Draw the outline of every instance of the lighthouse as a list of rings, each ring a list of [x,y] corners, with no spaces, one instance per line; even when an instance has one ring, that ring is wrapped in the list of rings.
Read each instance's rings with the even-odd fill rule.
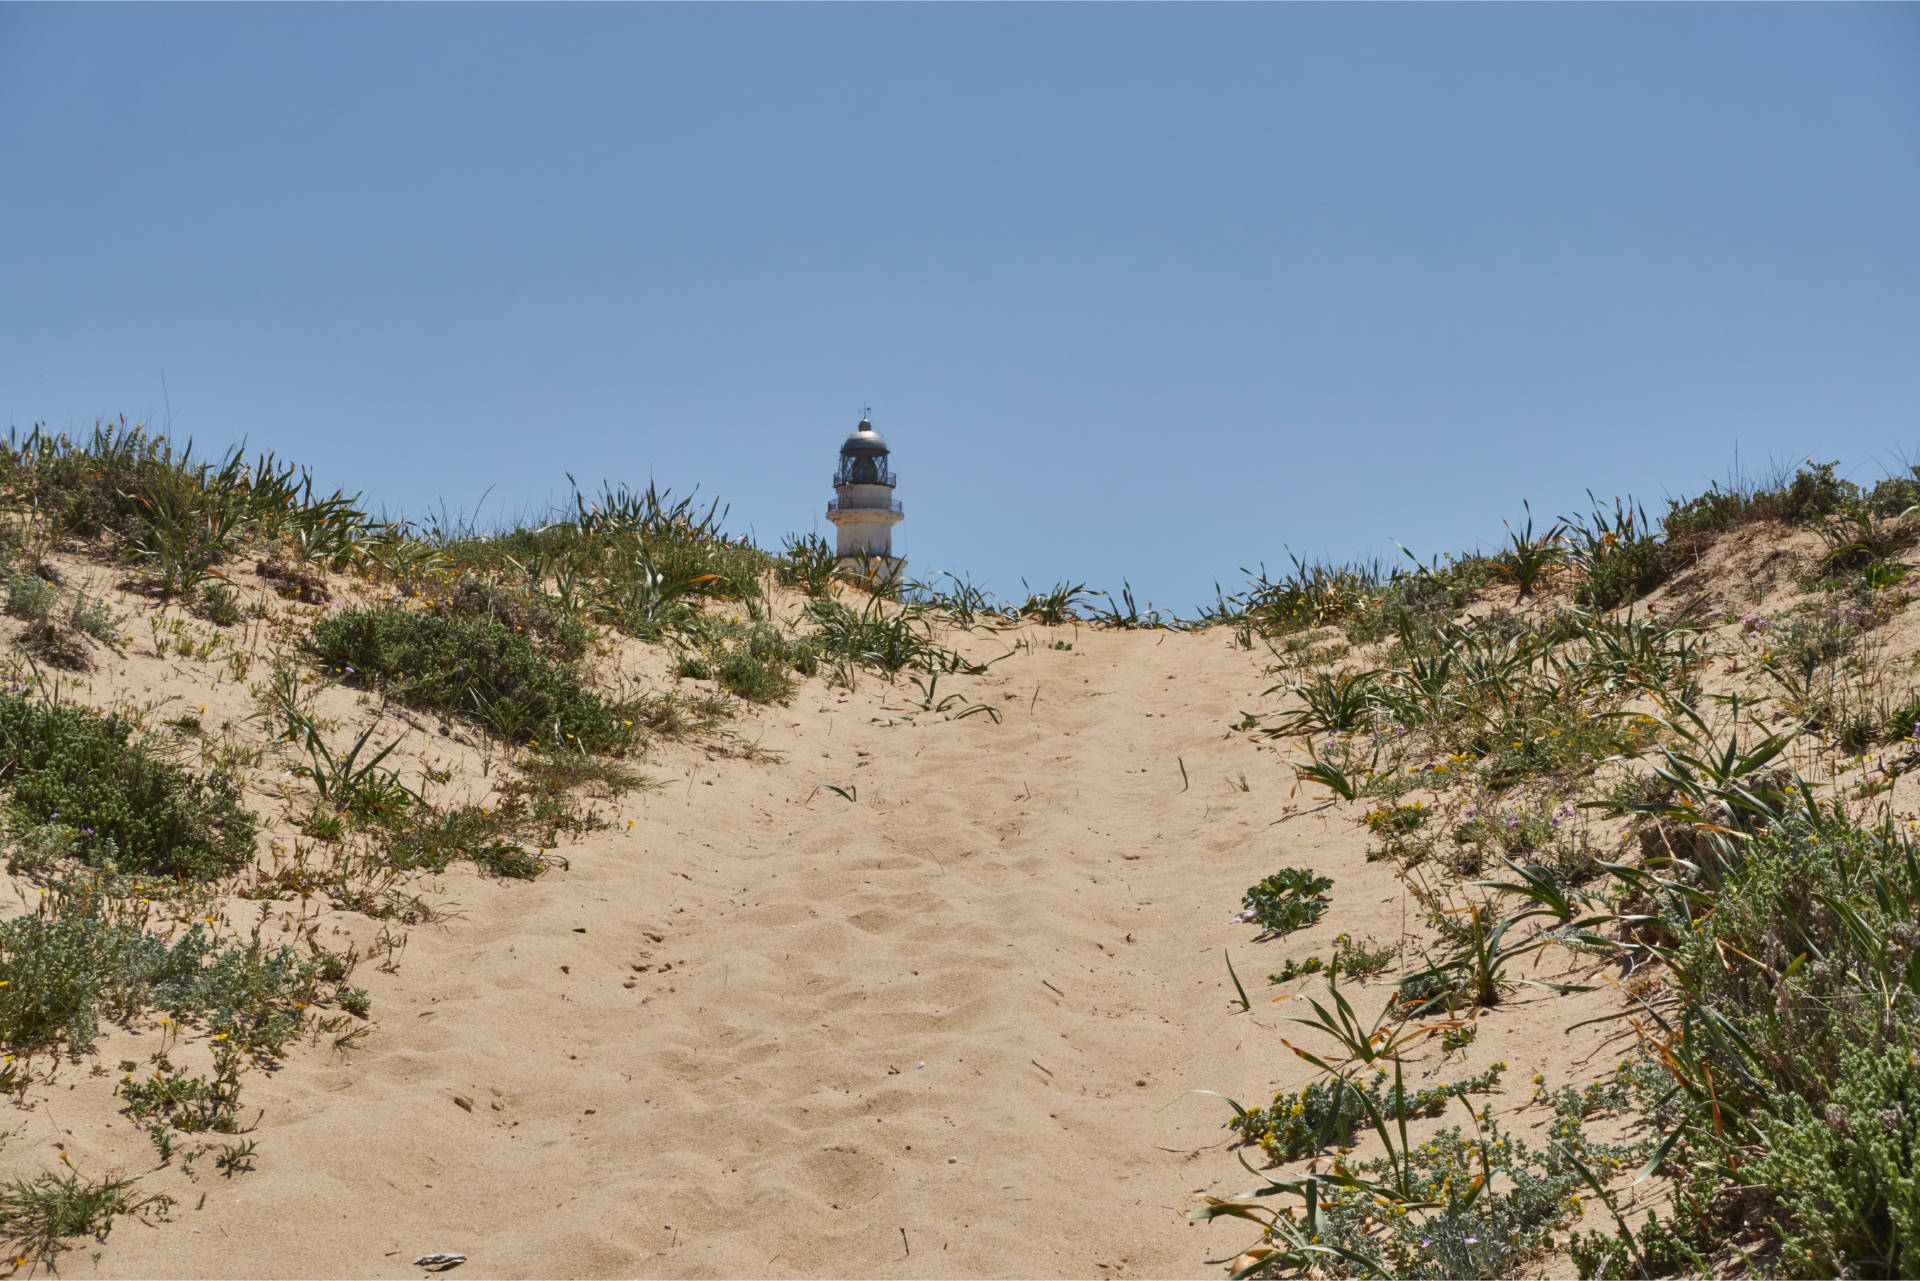
[[[897,577],[904,566],[904,559],[892,556],[891,527],[903,519],[902,504],[893,497],[899,475],[890,468],[889,448],[865,415],[842,445],[833,481],[836,497],[828,504],[827,519],[837,527],[837,555],[846,568],[887,582]]]

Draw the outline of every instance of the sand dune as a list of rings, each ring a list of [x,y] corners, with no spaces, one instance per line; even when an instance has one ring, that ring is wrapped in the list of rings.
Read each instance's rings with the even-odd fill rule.
[[[1197,1193],[1233,1194],[1250,1181],[1229,1150],[1225,1103],[1186,1091],[1217,1090],[1260,1103],[1309,1073],[1280,1043],[1286,1009],[1268,1004],[1264,974],[1344,933],[1394,940],[1407,925],[1402,888],[1385,866],[1368,865],[1350,816],[1298,795],[1275,754],[1229,729],[1264,683],[1230,635],[1028,628],[965,639],[984,658],[1028,642],[985,675],[950,684],[1001,713],[949,720],[910,708],[901,691],[871,679],[851,693],[810,681],[789,705],[750,711],[728,731],[759,748],[750,757],[695,743],[662,744],[644,765],[663,787],[624,799],[614,828],[564,849],[572,866],[529,885],[454,873],[425,887],[453,916],[412,930],[393,974],[362,965],[377,1027],[356,1047],[299,1049],[280,1070],[247,1077],[246,1104],[264,1109],[257,1170],[231,1179],[156,1163],[100,1082],[55,1089],[6,1139],[16,1168],[46,1168],[61,1141],[81,1169],[119,1168],[180,1199],[169,1223],[120,1221],[97,1261],[77,1250],[62,1261],[71,1276],[398,1276],[430,1250],[467,1254],[461,1276],[1213,1276],[1253,1233],[1187,1223]],[[1321,924],[1279,943],[1254,944],[1253,927],[1229,924],[1243,888],[1286,863],[1308,863],[1336,880],[1333,909]],[[1505,1007],[1469,1065],[1501,1057],[1519,1074],[1568,1051],[1524,1001]],[[144,1055],[154,1033],[117,1028],[102,1040],[100,1062]],[[194,676],[132,657],[123,680],[150,684]],[[1223,950],[1255,993],[1252,1014],[1235,1012]],[[374,926],[339,914],[326,927],[366,941]],[[629,642],[629,668],[653,661]]]

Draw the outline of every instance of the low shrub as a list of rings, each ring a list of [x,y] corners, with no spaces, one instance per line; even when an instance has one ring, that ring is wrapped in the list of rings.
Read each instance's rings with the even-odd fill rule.
[[[575,744],[588,751],[623,752],[638,737],[628,710],[587,689],[575,670],[538,648],[534,640],[495,617],[454,617],[393,607],[342,610],[323,620],[314,633],[314,650],[329,664],[349,669],[384,688],[400,703],[453,715],[471,715],[509,741]]]
[[[8,803],[17,819],[31,825],[59,822],[74,832],[74,853],[96,865],[191,880],[218,876],[241,865],[254,854],[257,817],[241,806],[239,789],[224,776],[195,774],[157,757],[132,740],[132,726],[122,719],[101,716],[89,709],[49,704],[18,695],[0,695],[0,774],[9,789]]]
[[[578,750],[525,755],[516,763],[522,776],[501,781],[491,805],[470,804],[439,808],[411,795],[368,816],[367,824],[379,827],[380,847],[369,859],[372,867],[402,872],[442,872],[455,861],[469,861],[486,874],[508,879],[532,880],[567,861],[554,850],[564,835],[578,835],[607,826],[607,820],[589,804],[581,805],[572,794],[588,787],[609,798],[653,784],[613,761]],[[349,876],[335,900],[365,911],[372,902],[353,888]]]
[[[1402,1155],[1400,1169],[1406,1202],[1432,1206],[1417,1217],[1398,1206],[1384,1207],[1358,1188],[1326,1186],[1317,1242],[1349,1252],[1353,1265],[1337,1257],[1322,1275],[1415,1278],[1500,1278],[1532,1273],[1553,1248],[1555,1232],[1582,1215],[1581,1195],[1588,1190],[1580,1165],[1609,1177],[1643,1157],[1648,1145],[1612,1145],[1586,1139],[1576,1124],[1556,1127],[1555,1143],[1537,1150],[1486,1117],[1469,1133],[1458,1127],[1442,1131]],[[1360,1169],[1375,1177],[1387,1173],[1387,1161],[1360,1162]],[[1297,1266],[1313,1256],[1301,1254],[1289,1260]]]
[[[1330,905],[1324,893],[1332,888],[1333,881],[1303,868],[1285,868],[1248,889],[1243,898],[1244,915],[1268,934],[1281,935],[1307,927],[1317,922]]]
[[[45,620],[51,616],[61,594],[57,586],[35,575],[16,575],[7,582],[6,612],[13,616],[29,620]]]
[[[126,621],[125,616],[115,614],[105,601],[92,599],[76,593],[68,619],[73,629],[100,641],[111,644],[118,640],[120,625]]]
[[[1381,807],[1369,812],[1366,818],[1366,826],[1374,833],[1390,837],[1409,834],[1423,827],[1432,813],[1431,807],[1422,801]]]
[[[433,812],[419,805],[393,823],[391,836],[379,859],[383,865],[406,870],[443,871],[456,860],[468,860],[489,874],[510,879],[534,880],[557,859],[529,852],[518,837],[528,807],[510,802],[492,807],[464,806]],[[558,833],[548,831],[548,844],[552,844]]]
[[[1909,475],[1889,477],[1878,482],[1866,497],[1866,504],[1876,514],[1886,516],[1898,516],[1920,505],[1920,467],[1909,467]]]
[[[592,630],[576,617],[552,608],[522,590],[498,586],[470,576],[447,588],[438,589],[429,599],[429,612],[440,617],[463,620],[492,620],[528,637],[544,655],[563,663],[576,663],[586,655],[592,639]]]
[[[1836,462],[1817,464],[1798,470],[1791,481],[1777,482],[1771,487],[1737,483],[1727,490],[1713,485],[1707,492],[1685,501],[1673,500],[1662,524],[1669,537],[1715,532],[1746,523],[1763,520],[1798,522],[1830,514],[1860,497],[1858,486],[1835,475]],[[1874,493],[1876,508],[1898,505],[1909,481],[1896,480],[1883,483]]]
[[[1777,1271],[1789,1276],[1900,1276],[1920,1268],[1920,1187],[1910,1174],[1920,1157],[1920,1035],[1920,857],[1890,820],[1868,828],[1801,792],[1748,780],[1735,791],[1694,792],[1742,806],[1686,828],[1688,861],[1667,864],[1674,881],[1616,868],[1645,912],[1635,947],[1666,962],[1675,1005],[1659,1021],[1698,1030],[1663,1060],[1676,1087],[1672,1107],[1681,1132],[1671,1165],[1687,1179],[1694,1201],[1715,1216],[1704,1229],[1710,1238],[1757,1210],[1778,1244]],[[1730,820],[1750,832],[1729,833]]]
[[[215,583],[202,588],[198,609],[199,615],[218,626],[230,626],[239,622],[242,617],[242,611],[234,591],[230,586]]]
[[[1782,1094],[1758,1121],[1759,1155],[1743,1172],[1746,1181],[1765,1187],[1784,1212],[1773,1226],[1781,1247],[1779,1272],[1794,1277],[1920,1277],[1920,1074],[1910,1045],[1844,1051],[1828,1102],[1818,1110],[1806,1097]]]
[[[1335,939],[1335,950],[1330,962],[1318,956],[1310,956],[1303,959],[1288,958],[1280,971],[1269,975],[1269,982],[1279,984],[1325,971],[1332,982],[1342,973],[1354,977],[1366,977],[1380,972],[1387,968],[1399,954],[1398,945],[1374,948],[1355,942],[1350,934],[1342,933]]]
[[[239,1055],[236,1051],[215,1052],[219,1063],[215,1078],[190,1076],[176,1070],[152,1072],[145,1080],[124,1080],[116,1091],[126,1103],[126,1114],[135,1121],[152,1121],[181,1132],[239,1134]]]
[[[1549,1146],[1537,1149],[1504,1131],[1488,1110],[1474,1110],[1468,1095],[1494,1089],[1504,1066],[1496,1064],[1484,1074],[1452,1085],[1409,1092],[1396,1065],[1391,1088],[1383,1071],[1364,1083],[1340,1076],[1276,1098],[1272,1107],[1240,1113],[1232,1125],[1276,1159],[1300,1159],[1331,1143],[1351,1143],[1364,1128],[1384,1140],[1385,1155],[1359,1161],[1344,1153],[1328,1170],[1315,1165],[1296,1178],[1268,1176],[1266,1188],[1191,1214],[1197,1220],[1229,1214],[1266,1224],[1265,1242],[1236,1259],[1236,1275],[1309,1275],[1330,1277],[1493,1278],[1532,1274],[1555,1247],[1555,1233],[1582,1215],[1582,1194],[1598,1182],[1603,1186],[1652,1151],[1652,1141],[1613,1145],[1587,1136],[1578,1117],[1561,1114],[1548,1127]],[[1472,1115],[1472,1132],[1453,1126],[1416,1143],[1407,1136],[1402,1118],[1436,1115],[1457,1097]],[[1280,1192],[1305,1198],[1304,1222],[1290,1209],[1267,1200]],[[1584,1259],[1606,1260],[1611,1254],[1603,1238],[1586,1244]]]
[[[64,1044],[73,1053],[92,1047],[102,1020],[120,1020],[148,1009],[162,1010],[177,1018],[197,1019],[240,1051],[268,1058],[277,1057],[302,1028],[302,1005],[318,1000],[321,960],[297,955],[291,948],[217,943],[201,922],[170,940],[149,931],[90,884],[47,894],[36,911],[0,924],[0,1043],[31,1047]]]
[[[1660,545],[1649,536],[1626,541],[1587,563],[1585,576],[1575,590],[1575,601],[1584,608],[1609,609],[1633,600],[1659,586],[1666,576],[1667,568],[1660,554]]]
[[[1848,655],[1862,636],[1879,621],[1874,612],[1834,597],[1823,603],[1803,606],[1789,613],[1768,617],[1752,616],[1742,630],[1764,648],[1762,662],[1779,665],[1787,671],[1807,672]]]
[[[700,628],[701,644],[683,653],[675,667],[676,675],[713,680],[731,693],[755,703],[775,702],[788,696],[797,685],[796,676],[812,675],[820,664],[813,646],[806,640],[789,636],[770,624],[758,623],[723,629]]]
[[[1276,1095],[1270,1107],[1252,1109],[1238,1115],[1231,1124],[1245,1141],[1257,1143],[1274,1163],[1312,1157],[1328,1147],[1352,1147],[1357,1133],[1369,1125],[1368,1103],[1381,1116],[1391,1121],[1439,1116],[1451,1099],[1495,1090],[1506,1066],[1499,1062],[1475,1077],[1448,1085],[1421,1089],[1406,1095],[1387,1088],[1388,1072],[1377,1069],[1370,1080],[1344,1079],[1317,1080],[1295,1092]]]
[[[1662,583],[1670,566],[1662,555],[1662,546],[1641,508],[1630,500],[1615,499],[1611,513],[1594,500],[1593,510],[1586,516],[1570,518],[1564,526],[1569,543],[1568,558],[1581,573],[1573,593],[1576,604],[1584,610],[1607,610],[1635,599]]]

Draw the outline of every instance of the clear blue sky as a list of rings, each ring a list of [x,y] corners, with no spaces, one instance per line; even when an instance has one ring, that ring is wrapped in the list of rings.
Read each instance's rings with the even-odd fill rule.
[[[835,449],[866,403],[895,450],[913,570],[966,570],[1003,594],[1069,576],[1187,609],[1258,560],[1448,550],[1499,538],[1501,516],[1570,510],[1584,494],[1691,492],[1742,459],[1843,457],[1860,480],[1920,446],[1920,11],[1914,6],[152,7],[0,6],[0,416],[17,427],[165,418],[207,447],[245,439],[313,464],[320,478],[411,514],[444,502],[508,517],[601,478],[701,487],[764,541],[819,528]]]

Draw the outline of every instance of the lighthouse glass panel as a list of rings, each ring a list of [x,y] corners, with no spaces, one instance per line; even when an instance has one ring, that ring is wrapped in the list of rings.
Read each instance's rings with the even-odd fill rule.
[[[834,485],[864,484],[897,485],[897,479],[884,456],[868,455],[842,455],[834,475]]]

